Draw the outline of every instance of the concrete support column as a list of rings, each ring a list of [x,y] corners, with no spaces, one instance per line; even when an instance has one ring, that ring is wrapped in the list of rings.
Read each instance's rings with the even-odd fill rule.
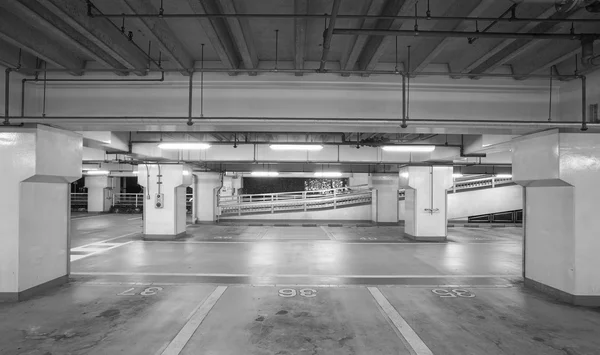
[[[600,201],[600,134],[563,133],[556,130],[519,138],[513,145],[513,180],[524,187],[524,271],[525,285],[550,294],[568,303],[589,306],[600,306],[600,278],[597,273],[600,268],[600,236],[600,218],[598,218],[598,201]]]
[[[404,213],[405,221],[405,232],[407,236],[416,240],[429,241],[442,241],[446,239],[447,235],[447,189],[451,187],[453,183],[452,173],[454,168],[443,166],[409,166],[401,169],[399,173],[400,178],[399,187],[405,189],[405,209]]]
[[[144,207],[143,232],[145,240],[173,240],[186,234],[186,187],[192,184],[191,169],[186,165],[151,164],[138,166],[138,180],[140,185],[144,187]]]
[[[112,186],[114,177],[105,176],[85,176],[85,186],[88,192],[88,203],[87,212],[109,212],[112,202],[112,195],[113,191]]]
[[[29,128],[0,127],[0,165],[2,169],[0,176],[0,240],[0,301],[18,301],[32,296],[49,287],[64,283],[68,280],[69,264],[70,183],[81,177],[82,155],[82,139],[80,135],[70,132],[40,125]]]
[[[380,224],[398,224],[398,176],[392,175],[371,175],[369,179],[369,186],[373,188],[372,207],[372,213],[371,217],[373,222]]]
[[[195,173],[197,178],[194,188],[196,195],[195,201],[196,211],[196,219],[197,223],[213,223],[218,219],[216,218],[217,212],[217,192],[221,187],[221,175],[218,173],[206,172],[204,173]]]

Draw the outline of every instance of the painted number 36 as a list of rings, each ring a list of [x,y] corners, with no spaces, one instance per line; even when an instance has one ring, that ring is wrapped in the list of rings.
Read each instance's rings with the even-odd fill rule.
[[[299,293],[294,289],[282,289],[280,290],[279,291],[279,296],[287,298],[294,297]],[[305,297],[315,297],[317,292],[316,290],[312,289],[300,289],[299,292],[300,296]]]
[[[444,298],[457,298],[455,297],[471,298],[475,297],[475,294],[467,290],[461,289],[454,289],[450,290],[444,289],[433,289],[432,292],[437,295]]]

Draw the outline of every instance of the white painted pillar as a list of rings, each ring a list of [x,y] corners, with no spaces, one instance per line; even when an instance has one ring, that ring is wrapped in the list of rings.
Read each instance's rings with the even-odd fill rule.
[[[526,285],[554,296],[566,302],[578,305],[593,306],[600,306],[600,256],[600,218],[598,218],[598,202],[600,198],[600,134],[562,133],[555,130],[518,138],[513,145],[513,180],[524,187],[524,276]]]
[[[113,177],[103,176],[85,176],[85,186],[88,192],[88,203],[87,212],[109,212],[111,205]]]
[[[0,177],[0,239],[0,301],[16,301],[28,298],[50,287],[68,282],[69,264],[70,183],[81,177],[82,155],[82,139],[80,135],[66,131],[39,125],[29,128],[0,127],[0,166],[2,170]]]
[[[407,236],[416,240],[429,241],[441,241],[446,239],[447,235],[447,190],[453,185],[453,177],[452,179],[453,168],[445,166],[409,166],[401,169],[399,173],[400,180],[398,185],[405,190],[405,209],[404,213],[405,223],[405,232]]]
[[[138,181],[144,188],[144,205],[143,232],[145,240],[173,240],[186,234],[186,187],[192,184],[191,168],[184,165],[156,164],[138,165]]]
[[[194,188],[197,192],[196,194],[197,198],[194,202],[196,206],[196,219],[197,223],[213,223],[217,220],[216,216],[217,212],[217,192],[221,185],[221,177],[219,173],[207,172],[202,172],[198,173],[194,173],[197,178]]]
[[[381,224],[398,224],[398,176],[394,175],[380,175],[374,174],[369,177],[369,186],[371,186],[373,190],[372,209],[372,221]]]

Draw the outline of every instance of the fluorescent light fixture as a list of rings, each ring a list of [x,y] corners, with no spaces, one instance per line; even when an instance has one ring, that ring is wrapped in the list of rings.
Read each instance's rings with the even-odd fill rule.
[[[82,170],[85,171],[93,171],[98,170],[98,167],[82,167]]]
[[[258,171],[257,171],[255,171],[251,173],[252,176],[261,177],[275,177],[279,175],[279,173],[277,172]]]
[[[460,173],[455,173],[451,176],[453,176],[453,178],[462,178],[464,175]]]
[[[85,171],[84,174],[89,175],[109,175],[110,173],[110,171],[102,170],[92,170],[88,171]]]
[[[311,151],[318,151],[324,148],[323,147],[322,145],[308,144],[271,144],[270,147],[271,149],[276,150],[291,151],[289,150]]]
[[[313,175],[316,177],[341,177],[343,173],[339,172],[317,172]]]
[[[139,174],[139,171],[136,170],[131,172],[135,175]]]
[[[163,143],[158,144],[158,148],[165,150],[202,150],[207,149],[211,147],[210,144],[198,142],[188,142],[180,143],[182,142],[177,143],[173,142],[171,143],[167,143],[163,142]]]
[[[497,178],[512,178],[512,174],[498,174],[494,176]]]
[[[392,152],[431,152],[435,150],[435,146],[431,145],[394,145],[392,146],[384,146],[380,147],[385,151]]]

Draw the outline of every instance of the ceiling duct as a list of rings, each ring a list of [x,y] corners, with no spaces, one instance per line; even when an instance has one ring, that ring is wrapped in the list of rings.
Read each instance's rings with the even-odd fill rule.
[[[577,8],[585,7],[587,11],[595,13],[600,12],[600,0],[556,0],[555,4],[557,11],[563,13],[568,12]]]

